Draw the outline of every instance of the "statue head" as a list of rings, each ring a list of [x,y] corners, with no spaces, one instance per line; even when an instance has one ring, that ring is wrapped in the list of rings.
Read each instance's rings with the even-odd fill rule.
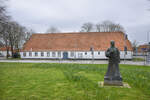
[[[111,47],[115,47],[115,41],[112,40],[110,43],[111,45]]]

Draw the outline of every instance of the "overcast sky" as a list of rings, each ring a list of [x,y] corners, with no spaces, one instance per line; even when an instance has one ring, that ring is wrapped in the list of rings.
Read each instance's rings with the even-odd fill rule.
[[[11,15],[13,19],[14,20],[25,26],[34,30],[37,32],[42,32],[42,33],[46,31],[48,27],[53,26],[57,27],[63,32],[72,32],[79,31],[82,24],[86,22],[91,22],[96,23],[101,22],[105,20],[109,20],[122,25],[125,29],[127,33],[129,38],[131,41],[135,40],[139,41],[140,44],[143,43],[147,42],[147,35],[148,31],[150,34],[150,9],[149,12],[150,6],[150,2],[147,0],[9,0],[8,5],[8,11],[9,15]]]

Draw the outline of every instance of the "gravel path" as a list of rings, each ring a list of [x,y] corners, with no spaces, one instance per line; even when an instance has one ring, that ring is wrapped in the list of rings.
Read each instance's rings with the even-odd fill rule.
[[[94,60],[96,61],[88,60],[4,60],[0,59],[0,62],[10,62],[25,63],[70,63],[85,64],[108,64],[108,61],[106,60]],[[150,66],[150,64],[147,64],[143,62],[139,62],[127,61],[121,61],[120,65],[121,64],[125,64],[134,65],[146,65]]]

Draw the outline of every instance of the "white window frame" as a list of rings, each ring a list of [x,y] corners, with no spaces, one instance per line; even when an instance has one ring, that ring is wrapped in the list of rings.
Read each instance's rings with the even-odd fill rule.
[[[52,52],[52,57],[56,57],[56,52]]]
[[[83,53],[78,53],[78,57],[81,58],[83,58]]]
[[[61,57],[61,52],[59,51],[58,53],[58,57]]]
[[[74,51],[73,53],[72,51],[70,54],[70,57],[74,57],[75,55]]]
[[[50,57],[50,52],[47,52],[47,57]]]

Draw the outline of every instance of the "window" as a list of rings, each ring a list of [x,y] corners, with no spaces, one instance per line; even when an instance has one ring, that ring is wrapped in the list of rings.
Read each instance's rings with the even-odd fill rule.
[[[41,52],[41,56],[44,56],[44,52]]]
[[[35,52],[35,56],[38,56],[38,52]]]
[[[85,52],[85,55],[87,55],[87,52]]]
[[[125,55],[127,55],[127,53],[129,52],[125,51]]]
[[[100,52],[98,52],[98,55],[100,55]]]
[[[78,53],[78,57],[81,58],[82,58],[83,54],[82,56],[82,53]]]
[[[58,57],[61,57],[61,52],[58,52]]]
[[[32,56],[32,52],[29,52],[29,56]]]
[[[91,55],[95,54],[93,53],[95,52],[91,52]]]
[[[26,57],[26,52],[23,52],[23,56]]]
[[[55,57],[56,55],[56,53],[54,52],[52,52],[52,57]]]
[[[47,57],[50,57],[50,52],[47,52]]]
[[[71,52],[70,56],[73,57],[74,57],[74,52]]]

